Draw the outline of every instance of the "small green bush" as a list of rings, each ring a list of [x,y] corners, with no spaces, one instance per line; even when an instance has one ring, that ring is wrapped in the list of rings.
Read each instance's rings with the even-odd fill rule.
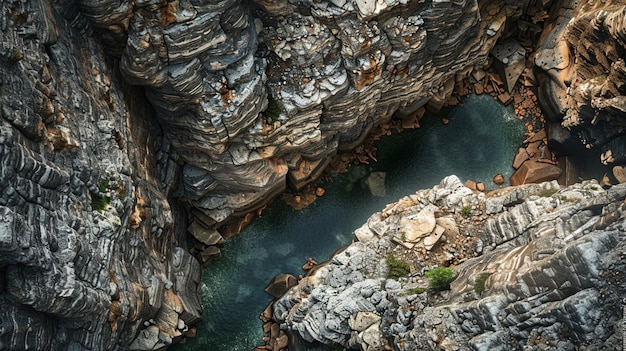
[[[476,278],[475,282],[474,291],[478,294],[480,295],[484,292],[485,288],[485,282],[487,279],[491,274],[492,273],[482,273]]]
[[[472,209],[470,205],[467,205],[462,208],[461,213],[464,217],[469,217]]]
[[[262,113],[273,122],[275,122],[278,120],[281,111],[277,102],[271,95],[268,95],[268,105],[267,109]]]
[[[110,199],[106,196],[104,196],[99,193],[93,193],[92,191],[91,196],[92,203],[92,208],[100,212],[104,211],[109,204]]]
[[[429,286],[433,289],[441,291],[450,289],[450,284],[456,277],[456,272],[452,268],[446,267],[438,267],[426,272],[425,276],[430,280]]]
[[[539,196],[544,197],[550,197],[555,194],[558,190],[559,189],[548,189],[550,190],[545,190],[539,193]]]
[[[408,275],[410,271],[410,267],[408,263],[404,260],[398,259],[391,253],[389,253],[386,258],[386,263],[389,269],[389,277],[396,279],[403,277]]]
[[[109,179],[103,179],[98,182],[98,192],[91,192],[92,207],[93,209],[101,212],[105,210],[108,205],[109,205],[110,199],[106,194],[109,189]]]

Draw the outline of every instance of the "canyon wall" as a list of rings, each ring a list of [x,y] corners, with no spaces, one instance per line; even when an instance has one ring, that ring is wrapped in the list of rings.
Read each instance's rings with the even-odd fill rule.
[[[81,17],[78,7],[70,2],[52,4],[43,1],[4,1],[0,3],[0,230],[0,350],[117,349],[124,344],[136,349],[151,349],[156,345],[165,345],[199,319],[202,309],[195,290],[200,277],[200,264],[179,244],[186,234],[179,224],[185,222],[185,215],[167,196],[169,191],[161,179],[167,174],[168,164],[162,153],[163,145],[162,133],[141,90],[130,87],[122,81],[115,62],[106,57],[102,44],[90,35],[89,24]]]
[[[497,40],[536,28],[547,18],[554,23],[545,26],[541,50],[534,62],[544,72],[544,107],[555,125],[567,116],[563,125],[586,141],[598,140],[606,162],[622,163],[621,137],[623,42],[623,4],[589,2],[554,6],[553,1],[391,0],[275,1],[125,0],[11,0],[0,3],[0,212],[0,349],[118,349],[155,349],[170,343],[200,317],[201,307],[195,293],[201,266],[188,252],[186,236],[189,231],[204,261],[218,255],[225,226],[262,206],[288,186],[298,190],[317,178],[336,153],[359,145],[373,127],[393,117],[415,118],[423,105],[437,110],[451,94],[456,80],[482,68]],[[594,41],[606,43],[594,52]],[[576,38],[585,38],[585,44],[578,46]],[[550,142],[559,145],[556,133]]]

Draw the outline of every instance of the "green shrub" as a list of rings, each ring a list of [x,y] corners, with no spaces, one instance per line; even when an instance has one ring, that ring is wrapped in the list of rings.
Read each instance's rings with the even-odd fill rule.
[[[110,199],[109,197],[105,195],[109,189],[109,179],[103,179],[98,182],[98,192],[91,192],[92,208],[95,210],[102,212],[109,205]]]
[[[484,292],[485,288],[485,282],[487,279],[491,274],[492,273],[482,273],[476,278],[475,282],[474,291],[478,294],[480,295]]]
[[[410,267],[408,263],[404,260],[398,259],[391,253],[389,253],[386,258],[386,263],[389,269],[389,277],[396,279],[403,277],[408,275],[410,271]]]
[[[91,198],[92,202],[91,203],[93,210],[96,210],[101,212],[104,211],[109,204],[110,199],[106,196],[101,195],[100,193],[96,193],[92,192],[91,194]]]
[[[467,205],[462,208],[461,213],[464,217],[469,217],[472,209],[470,205]]]
[[[539,193],[539,196],[544,197],[550,197],[555,194],[558,190],[559,189],[547,189],[549,190],[545,190]]]
[[[446,267],[438,267],[426,272],[425,276],[430,280],[429,286],[433,289],[441,291],[450,289],[450,284],[456,277],[456,272],[452,268]]]
[[[278,120],[281,111],[277,102],[271,95],[268,95],[268,105],[267,109],[262,113],[273,122],[275,122]]]

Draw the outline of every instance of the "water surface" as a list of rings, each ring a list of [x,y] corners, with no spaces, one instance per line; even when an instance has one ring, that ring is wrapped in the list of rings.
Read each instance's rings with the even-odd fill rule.
[[[176,350],[233,351],[243,350],[250,351],[261,342],[263,336],[258,316],[272,299],[264,290],[265,286],[278,273],[302,274],[301,267],[310,256],[321,262],[326,259],[337,249],[352,241],[352,232],[363,224],[372,213],[379,211],[387,204],[420,189],[432,187],[447,175],[456,174],[463,181],[470,179],[484,182],[488,189],[496,187],[491,180],[495,174],[502,173],[507,180],[512,173],[511,164],[514,153],[523,140],[524,125],[515,117],[512,107],[503,107],[487,95],[471,96],[464,99],[461,106],[444,110],[438,116],[428,115],[421,121],[421,128],[394,134],[379,141],[377,158],[381,161],[375,164],[353,167],[349,173],[336,176],[332,182],[319,184],[326,189],[326,194],[304,210],[295,211],[281,200],[276,201],[265,209],[262,215],[239,235],[227,240],[222,250],[223,258],[204,270],[199,292],[204,308],[204,320],[197,326],[198,336],[183,345],[175,346]],[[386,196],[375,198],[363,184],[362,177],[373,171],[386,171]],[[441,116],[450,119],[448,126],[441,123]]]

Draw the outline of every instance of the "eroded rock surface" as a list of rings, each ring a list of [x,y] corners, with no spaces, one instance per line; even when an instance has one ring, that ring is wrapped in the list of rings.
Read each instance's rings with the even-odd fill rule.
[[[606,3],[598,1],[563,1],[560,8],[551,20],[553,26],[544,30],[543,39],[535,57],[535,65],[543,72],[540,99],[543,110],[552,123],[550,142],[561,155],[584,154],[586,149],[590,149],[597,162],[609,166],[622,165],[626,162],[626,138],[625,134],[626,92],[623,82],[626,77],[626,67],[624,63],[624,51],[626,47],[624,40],[626,6],[623,2],[617,1]],[[585,146],[582,150],[572,147],[572,140]]]
[[[216,228],[263,205],[287,186],[299,189],[317,178],[337,151],[353,148],[361,142],[373,126],[389,120],[394,112],[409,116],[434,96],[444,101],[457,75],[465,75],[484,64],[491,49],[504,31],[506,24],[520,17],[522,9],[502,1],[478,2],[474,0],[448,1],[307,1],[303,2],[259,0],[254,4],[237,0],[224,0],[208,4],[197,1],[143,1],[139,2],[79,0],[80,8],[99,36],[108,41],[120,56],[120,68],[127,82],[143,86],[172,147],[172,157],[184,165],[182,198],[195,208],[196,222],[210,228]]]
[[[626,291],[624,263],[626,208],[626,186],[620,185],[604,190],[593,180],[563,188],[554,182],[504,188],[488,194],[476,194],[451,175],[433,188],[406,197],[373,215],[355,234],[358,239],[302,281],[274,304],[274,319],[288,330],[309,341],[365,350],[380,350],[387,346],[401,350],[438,350],[442,348],[462,350],[538,350],[547,345],[552,349],[572,349],[577,348],[620,350],[622,316],[621,299]],[[438,222],[446,226],[436,245],[426,240],[406,246],[408,239],[400,233],[406,230],[406,219],[418,216],[432,206]],[[458,274],[449,291],[438,292],[431,289],[423,274],[437,265],[451,265]],[[390,253],[410,264],[410,274],[397,280],[390,279],[386,259]]]
[[[0,350],[58,350],[73,349],[109,350],[131,345],[131,349],[151,349],[168,344],[200,318],[201,306],[195,292],[200,275],[200,264],[178,244],[184,234],[174,223],[181,223],[180,212],[167,198],[167,184],[158,181],[168,166],[167,159],[157,157],[163,138],[142,92],[125,85],[115,70],[116,63],[106,58],[101,44],[84,33],[89,29],[75,5],[65,2],[52,4],[43,1],[2,1],[0,9]]]

